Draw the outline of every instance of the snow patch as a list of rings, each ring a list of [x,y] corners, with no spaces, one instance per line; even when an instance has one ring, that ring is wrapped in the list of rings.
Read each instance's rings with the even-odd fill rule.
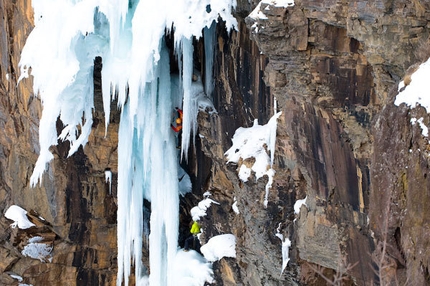
[[[308,206],[306,205],[307,195],[304,199],[298,200],[295,202],[294,206],[294,210],[295,214],[299,214],[302,204],[303,205]]]
[[[273,164],[276,138],[277,120],[282,113],[283,112],[278,112],[273,116],[266,125],[259,125],[257,120],[254,121],[254,126],[247,128],[241,127],[236,130],[232,140],[233,143],[231,148],[225,152],[227,159],[227,163],[238,163],[241,158],[244,162],[247,159],[254,158],[255,162],[249,165],[253,166],[247,167],[244,163],[240,166],[238,174],[239,178],[244,182],[248,180],[252,172],[251,171],[255,172],[256,180],[267,174],[269,179],[265,189],[265,194],[264,205],[267,206],[268,200],[268,194],[272,184],[275,172],[272,168]]]
[[[229,257],[236,258],[236,237],[232,234],[223,234],[216,236],[212,237],[207,243],[200,248],[200,250],[204,256],[207,260],[212,262],[217,261],[224,257]]]
[[[14,279],[19,281],[17,282],[22,282],[23,280],[24,279],[20,276],[15,274],[8,274]]]
[[[423,122],[424,118],[422,117],[418,119],[414,118],[410,118],[412,119],[410,121],[412,125],[415,125],[417,122],[418,124],[422,130],[422,134],[424,137],[428,137],[428,128]]]
[[[28,244],[26,245],[22,251],[22,255],[30,257],[34,259],[38,259],[42,262],[46,262],[51,260],[51,259],[50,255],[52,251],[52,247],[47,245],[44,243],[38,243],[43,240],[43,238],[39,236],[38,236],[31,238],[28,240]]]
[[[11,224],[12,229],[13,228],[17,227],[21,229],[26,229],[36,225],[32,223],[31,223],[28,218],[26,214],[27,214],[27,211],[20,207],[16,205],[11,205],[8,209],[5,214],[5,217],[15,222]]]
[[[237,214],[240,214],[237,204],[237,201],[235,196],[234,198],[234,202],[232,206],[233,211]]]
[[[112,184],[112,173],[110,169],[106,169],[105,172],[105,182],[109,184],[109,194],[111,194]]]
[[[430,110],[430,81],[428,80],[428,76],[430,73],[430,59],[420,65],[416,72],[411,75],[411,82],[406,87],[404,81],[400,82],[398,87],[399,93],[396,97],[394,104],[398,106],[403,103],[404,103],[411,108],[415,108],[418,104],[424,107],[429,114]]]
[[[272,6],[279,7],[289,7],[294,6],[295,3],[294,0],[263,0],[260,2],[268,4]]]
[[[213,200],[208,197],[207,197],[203,199],[203,200],[199,202],[197,206],[193,207],[190,211],[193,221],[197,221],[201,219],[200,218],[205,216],[207,215],[206,210],[210,207],[212,203],[219,205],[219,203]]]
[[[205,282],[214,283],[213,276],[212,264],[209,262],[202,256],[194,250],[190,250],[187,252],[180,250],[176,254],[174,262],[173,271],[172,275],[176,285],[199,286],[204,285]]]
[[[267,20],[268,18],[261,9],[261,3],[263,2],[260,2],[255,8],[248,16],[249,17],[256,20],[258,19],[263,20]]]

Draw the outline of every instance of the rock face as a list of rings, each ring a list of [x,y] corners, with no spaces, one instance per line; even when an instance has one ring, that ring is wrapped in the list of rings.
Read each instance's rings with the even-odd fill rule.
[[[29,181],[39,151],[38,142],[38,124],[42,107],[39,99],[33,95],[31,80],[25,80],[17,85],[19,74],[18,63],[25,40],[32,28],[33,16],[31,1],[0,1],[0,13],[2,21],[0,25],[1,48],[0,83],[1,102],[0,107],[0,123],[2,127],[0,161],[1,170],[0,183],[0,209],[2,214],[0,218],[0,250],[1,254],[0,271],[0,285],[16,285],[17,281],[9,275],[13,273],[22,277],[24,283],[36,285],[114,285],[116,273],[116,201],[117,133],[117,118],[113,115],[107,138],[104,135],[104,120],[95,103],[95,122],[90,141],[85,150],[79,150],[74,157],[67,158],[68,146],[61,144],[53,149],[54,159],[43,178],[42,184],[34,188],[30,188]],[[3,216],[8,207],[14,203],[43,217],[47,224],[38,226],[29,233],[17,232],[8,225],[12,223]],[[41,236],[53,245],[52,261],[48,263],[22,256],[20,252],[30,236]],[[114,174],[111,194],[105,179],[104,171],[109,167]],[[35,223],[38,217],[30,218]]]
[[[179,244],[183,243],[190,219],[189,210],[201,200],[207,190],[219,205],[212,205],[203,221],[202,243],[217,234],[232,233],[237,237],[236,258],[225,258],[213,263],[216,285],[326,285],[322,275],[329,279],[343,278],[345,285],[388,284],[397,280],[401,284],[430,285],[428,238],[430,223],[426,207],[429,203],[429,141],[421,135],[419,125],[411,126],[410,119],[423,117],[426,126],[430,118],[423,108],[398,107],[393,104],[398,82],[411,71],[410,67],[427,59],[430,54],[428,25],[430,4],[419,1],[394,0],[390,1],[302,1],[284,8],[262,2],[258,8],[265,17],[250,16],[258,2],[238,1],[237,11],[238,30],[227,34],[221,23],[217,26],[217,40],[214,70],[215,84],[213,100],[217,113],[203,112],[199,114],[199,134],[188,164],[184,165],[193,180],[193,193],[181,198],[180,231]],[[0,216],[0,285],[17,285],[11,274],[21,275],[24,283],[36,285],[114,285],[116,278],[116,194],[118,114],[112,114],[108,133],[105,138],[100,91],[100,59],[95,59],[95,104],[93,129],[88,144],[74,155],[67,159],[67,145],[63,143],[53,148],[54,159],[39,186],[31,189],[28,182],[38,155],[38,124],[42,106],[31,90],[31,80],[25,80],[17,86],[19,54],[33,25],[31,1],[0,1],[0,77],[0,124],[3,131],[0,137],[0,210],[2,215],[11,204],[18,204],[30,212],[29,219],[37,225],[29,231],[11,229],[5,216]],[[252,126],[254,119],[265,125],[276,111],[283,111],[278,123],[274,168],[276,172],[266,208],[263,203],[267,177],[242,183],[236,172],[242,163],[226,164],[225,152],[229,149],[236,128]],[[30,236],[42,236],[45,243],[53,246],[52,261],[46,262],[22,256],[20,252]],[[282,242],[276,233],[291,240],[289,265],[282,271]],[[295,202],[306,197],[306,203],[297,215],[294,211]],[[104,178],[107,168],[113,173],[112,190]],[[237,203],[238,214],[231,208]]]

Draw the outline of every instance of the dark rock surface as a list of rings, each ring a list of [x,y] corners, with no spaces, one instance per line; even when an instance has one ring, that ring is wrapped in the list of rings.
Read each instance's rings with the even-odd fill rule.
[[[183,243],[190,219],[189,210],[199,202],[207,190],[220,205],[212,205],[203,221],[202,244],[217,234],[232,233],[237,237],[237,258],[222,258],[213,265],[217,285],[326,285],[325,281],[314,269],[331,279],[345,275],[345,285],[369,285],[373,282],[388,285],[396,279],[402,285],[429,285],[429,202],[429,140],[422,136],[419,125],[411,126],[410,119],[423,117],[428,127],[429,117],[423,108],[398,107],[393,104],[399,80],[408,76],[408,68],[427,59],[430,54],[428,26],[430,3],[416,0],[370,1],[301,1],[288,8],[262,3],[260,7],[268,19],[247,17],[259,2],[238,1],[236,13],[239,29],[228,34],[220,23],[217,30],[213,102],[217,113],[199,113],[199,135],[186,167],[193,181],[193,193],[181,198],[180,233],[179,244]],[[87,145],[67,159],[67,144],[60,144],[52,150],[55,157],[44,177],[42,185],[30,189],[29,181],[38,153],[38,123],[42,107],[40,101],[31,91],[31,80],[25,80],[17,86],[19,54],[33,25],[31,1],[0,1],[0,127],[0,213],[4,213],[11,204],[18,204],[30,212],[30,219],[38,225],[25,231],[9,228],[10,221],[0,215],[0,285],[17,285],[10,274],[15,273],[32,285],[114,285],[116,278],[116,196],[118,113],[112,112],[107,137],[104,133],[104,115],[101,109],[100,84],[100,58],[95,61],[95,116],[93,129]],[[266,208],[263,203],[267,177],[242,183],[236,173],[241,164],[226,164],[225,153],[231,145],[231,138],[238,127],[251,127],[255,118],[262,126],[278,111],[283,111],[278,123],[274,168],[276,172]],[[53,246],[52,261],[48,263],[22,256],[20,252],[28,238],[37,234],[42,236],[46,244]],[[289,264],[282,273],[281,241],[276,235],[277,231],[292,241]],[[112,192],[105,181],[104,171],[108,167],[113,173]],[[308,197],[299,215],[294,213],[294,202]],[[231,207],[236,201],[240,213],[235,213]],[[201,45],[196,56],[202,58]],[[46,221],[37,221],[40,214]]]

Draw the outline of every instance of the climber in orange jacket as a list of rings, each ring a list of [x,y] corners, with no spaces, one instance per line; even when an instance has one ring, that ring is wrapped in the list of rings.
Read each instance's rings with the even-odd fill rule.
[[[183,111],[177,107],[175,109],[177,112],[177,117],[175,121],[176,126],[175,127],[172,123],[171,126],[172,130],[179,134],[178,135],[177,141],[178,139],[177,149],[179,149],[181,148],[182,134],[182,127]]]
[[[178,115],[175,121],[176,125],[175,127],[172,123],[171,125],[171,128],[176,132],[180,132],[182,129],[182,123],[183,115],[183,111],[177,107],[174,109],[177,111]]]

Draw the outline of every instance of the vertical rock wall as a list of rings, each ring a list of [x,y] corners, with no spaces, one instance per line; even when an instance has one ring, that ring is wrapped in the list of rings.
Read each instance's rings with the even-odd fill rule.
[[[427,223],[425,210],[419,207],[426,201],[428,186],[428,142],[409,123],[410,118],[429,117],[423,110],[410,112],[406,107],[398,108],[393,105],[397,85],[410,66],[426,60],[428,55],[428,4],[417,1],[296,1],[295,5],[288,8],[262,3],[259,10],[267,16],[258,19],[246,17],[258,3],[239,3],[238,17],[247,23],[246,31],[241,21],[238,34],[233,33],[226,54],[225,37],[221,39],[218,79],[229,75],[229,85],[219,85],[222,99],[215,99],[218,116],[202,115],[200,127],[205,154],[213,159],[211,183],[208,188],[222,204],[213,207],[212,216],[206,223],[206,228],[212,235],[217,233],[215,226],[220,224],[238,237],[237,256],[236,261],[226,260],[219,264],[220,271],[226,271],[227,264],[235,275],[233,281],[247,285],[321,285],[326,282],[313,270],[319,265],[319,271],[331,279],[344,273],[349,284],[389,283],[395,280],[420,285],[428,285],[428,267],[426,247]],[[267,208],[263,206],[265,180],[243,183],[237,177],[238,165],[223,165],[220,147],[225,151],[231,146],[226,143],[237,126],[250,126],[254,118],[258,118],[260,124],[265,124],[273,113],[274,100],[283,114],[278,123],[277,149],[275,153],[276,173]],[[245,50],[254,51],[256,43],[260,52],[250,52],[254,59],[245,73],[255,75],[264,70],[264,83],[254,81],[255,87],[249,100],[243,100],[251,94],[244,89],[243,75],[236,73],[248,61]],[[281,242],[274,234],[279,230],[292,240],[289,265],[281,276]],[[297,217],[293,210],[294,202],[307,196],[307,205]],[[235,198],[241,214],[236,214],[230,209]],[[226,68],[226,58],[232,65],[238,57],[242,61],[234,67]],[[246,40],[249,32],[252,42]]]
[[[318,270],[329,278],[341,273],[348,277],[345,283],[349,285],[364,285],[381,280],[387,283],[393,279],[413,285],[429,285],[428,221],[427,208],[429,184],[428,143],[417,126],[410,127],[411,117],[430,119],[424,110],[393,106],[393,101],[399,81],[410,66],[426,59],[430,5],[421,1],[312,1],[302,0],[287,8],[261,3],[261,9],[268,19],[255,19],[247,17],[258,2],[237,1],[238,30],[227,34],[220,23],[217,30],[214,103],[217,113],[200,112],[196,147],[187,166],[193,181],[193,193],[181,199],[181,233],[188,232],[189,211],[208,190],[220,205],[212,205],[203,221],[203,243],[216,234],[233,233],[237,238],[237,258],[225,258],[214,263],[216,285],[324,285],[324,280],[311,269],[321,266]],[[32,10],[30,1],[4,1],[0,3],[0,125],[3,131],[0,136],[0,210],[2,214],[12,203],[25,207],[36,226],[31,233],[10,229],[8,219],[0,216],[0,285],[13,285],[17,282],[8,274],[15,273],[34,285],[113,285],[116,278],[116,186],[118,113],[113,112],[107,136],[105,138],[100,91],[100,58],[95,61],[95,118],[91,137],[86,147],[68,159],[65,144],[53,148],[55,159],[50,165],[41,185],[29,188],[29,180],[38,152],[38,121],[41,111],[41,102],[32,95],[30,79],[17,84],[19,55],[32,26]],[[237,127],[250,127],[255,119],[264,125],[276,111],[282,111],[278,126],[274,168],[276,172],[266,209],[263,203],[267,177],[242,183],[237,176],[238,165],[226,163],[224,153],[231,145],[231,139]],[[52,263],[24,257],[19,253],[30,235],[41,235],[46,244],[54,247]],[[281,240],[275,235],[277,231],[292,240],[289,265],[282,273]],[[308,197],[298,216],[293,211],[295,200]],[[113,172],[112,192],[106,183],[104,173],[107,168]],[[237,201],[238,215],[231,207]]]

